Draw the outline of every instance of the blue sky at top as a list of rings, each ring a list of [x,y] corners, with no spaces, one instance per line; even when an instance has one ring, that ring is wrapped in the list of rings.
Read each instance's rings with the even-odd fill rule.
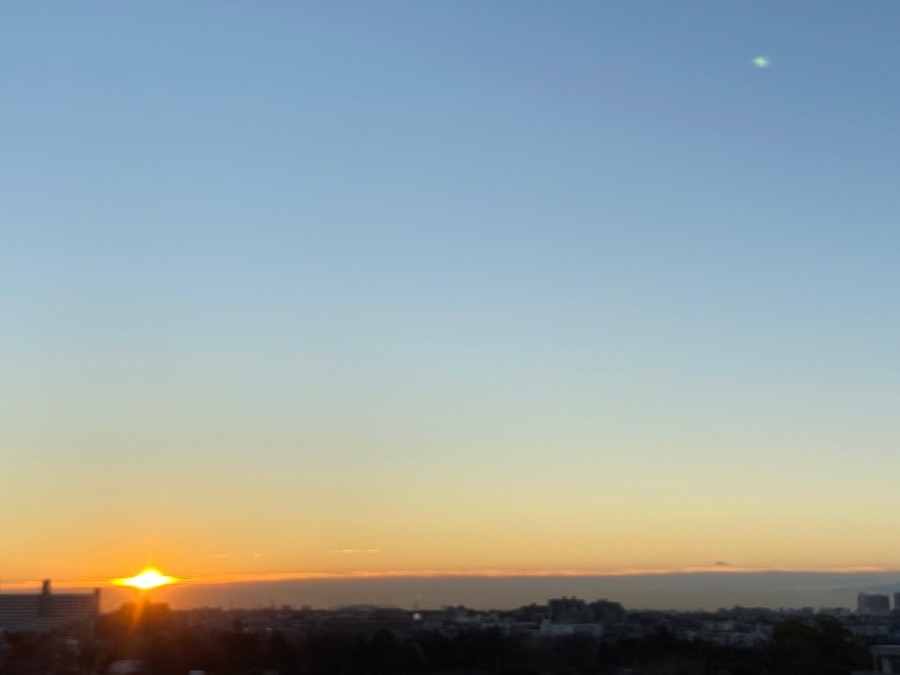
[[[22,491],[47,478],[64,485],[72,474],[92,479],[99,466],[127,483],[150,447],[170,462],[218,462],[230,486],[245,469],[244,452],[272,453],[298,472],[310,460],[336,487],[383,460],[396,469],[384,485],[440,481],[445,452],[484,463],[499,482],[502,464],[518,456],[536,472],[519,478],[532,490],[561,457],[572,474],[599,475],[597,456],[611,463],[612,480],[630,483],[642,471],[674,472],[687,486],[704,484],[712,457],[736,481],[749,464],[754,480],[777,461],[796,477],[815,461],[814,487],[856,490],[867,484],[871,466],[897,467],[898,230],[900,5],[894,2],[591,2],[182,3],[9,3],[0,24],[0,212],[3,422]],[[758,54],[772,58],[766,70],[751,63]]]

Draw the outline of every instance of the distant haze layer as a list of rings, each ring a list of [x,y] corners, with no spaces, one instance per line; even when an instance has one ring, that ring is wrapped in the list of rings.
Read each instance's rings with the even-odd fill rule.
[[[194,582],[158,589],[151,593],[151,600],[168,603],[175,608],[208,606],[217,607],[304,606],[321,608],[360,603],[385,604],[408,608],[432,608],[460,604],[479,609],[505,609],[562,596],[572,595],[590,600],[602,598],[621,602],[627,609],[700,609],[709,610],[736,605],[773,607],[855,607],[857,592],[900,592],[900,572],[849,573],[771,572],[749,573],[718,572],[607,576],[579,576],[501,577],[465,576],[280,580],[207,584]],[[134,596],[122,589],[103,590],[104,609],[110,610]]]

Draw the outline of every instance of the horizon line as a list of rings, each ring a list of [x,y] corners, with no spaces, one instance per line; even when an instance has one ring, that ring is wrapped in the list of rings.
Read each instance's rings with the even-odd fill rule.
[[[271,583],[287,581],[312,581],[421,578],[503,578],[642,577],[715,574],[762,574],[785,573],[808,574],[873,574],[900,573],[899,569],[876,566],[841,566],[822,568],[800,567],[753,567],[719,564],[710,566],[693,566],[677,568],[551,569],[527,569],[507,568],[485,569],[417,569],[383,570],[355,570],[340,572],[259,572],[176,576],[178,585],[224,585],[254,583]],[[117,577],[74,580],[51,580],[54,587],[66,589],[87,589],[101,587],[116,587],[114,581]],[[27,590],[40,587],[43,579],[0,582],[0,593],[9,590]]]

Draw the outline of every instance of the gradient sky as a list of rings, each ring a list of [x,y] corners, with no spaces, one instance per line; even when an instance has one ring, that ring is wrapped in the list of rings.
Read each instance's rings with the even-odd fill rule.
[[[95,579],[132,574],[149,561],[178,576],[400,570],[612,570],[730,565],[764,568],[900,567],[896,514],[900,395],[900,196],[900,4],[892,0],[557,2],[22,2],[5,3],[0,24],[0,514],[0,580]]]

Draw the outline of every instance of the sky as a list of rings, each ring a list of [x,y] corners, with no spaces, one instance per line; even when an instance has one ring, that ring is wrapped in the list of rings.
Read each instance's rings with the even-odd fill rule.
[[[148,563],[183,579],[458,572],[517,574],[705,569],[720,563],[744,570],[900,569],[895,478],[900,472],[900,277],[898,270],[900,4],[892,1],[622,2],[111,2],[7,2],[0,25],[0,400],[0,580],[26,585],[44,577],[90,583],[132,574]]]

